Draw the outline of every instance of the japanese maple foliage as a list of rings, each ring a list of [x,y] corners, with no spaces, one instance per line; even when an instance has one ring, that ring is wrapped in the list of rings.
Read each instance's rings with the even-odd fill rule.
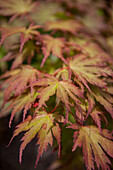
[[[23,119],[21,123],[17,125],[9,144],[19,133],[24,132],[20,149],[19,160],[21,164],[23,151],[30,141],[37,136],[38,153],[35,167],[37,166],[38,162],[44,151],[46,151],[49,144],[53,147],[55,147],[54,141],[57,140],[58,155],[60,158],[60,154],[64,152],[65,143],[62,142],[64,133],[63,129],[69,130],[73,130],[74,135],[70,137],[74,137],[72,151],[75,152],[77,147],[82,147],[84,161],[88,170],[95,169],[95,165],[99,170],[100,166],[104,170],[110,169],[111,160],[113,157],[113,129],[108,127],[111,125],[109,119],[113,119],[113,57],[106,42],[108,31],[113,35],[113,29],[110,24],[112,23],[112,16],[110,21],[105,20],[105,14],[103,14],[103,18],[101,21],[101,28],[96,25],[95,20],[93,24],[88,25],[89,20],[85,20],[90,13],[92,17],[96,16],[100,18],[98,14],[99,9],[108,11],[107,5],[104,0],[94,2],[89,0],[86,2],[70,0],[71,1],[60,0],[58,1],[46,0],[46,4],[54,11],[49,12],[43,2],[36,0],[21,0],[17,1],[13,0],[8,0],[4,1],[0,0],[0,9],[1,25],[0,29],[1,37],[0,43],[1,47],[6,50],[5,54],[0,61],[2,62],[6,62],[8,66],[8,70],[0,76],[1,83],[0,87],[3,98],[3,102],[0,115],[1,118],[8,114],[8,110],[11,115],[9,123],[10,128],[15,115],[23,114]],[[24,19],[28,21],[24,23],[24,26],[13,24],[16,20],[21,23]],[[6,48],[7,41],[8,37],[11,42],[11,48]],[[42,14],[46,15],[46,9],[48,14],[44,20]],[[108,24],[107,31],[105,29],[105,21]],[[4,27],[2,22],[6,23]],[[39,10],[40,6],[43,10]],[[60,7],[60,11],[56,9]],[[91,12],[91,9],[93,5],[93,9]],[[10,20],[10,27],[8,25]],[[70,139],[66,141],[68,143]]]

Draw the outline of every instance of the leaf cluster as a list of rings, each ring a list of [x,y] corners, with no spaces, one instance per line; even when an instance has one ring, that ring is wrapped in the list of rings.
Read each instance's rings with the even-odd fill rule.
[[[20,133],[25,132],[21,140],[22,142],[20,148],[20,163],[21,163],[23,151],[28,143],[36,136],[38,137],[37,145],[39,145],[36,166],[44,151],[46,151],[48,144],[53,145],[53,140],[57,139],[58,147],[58,155],[60,158],[62,135],[62,127],[74,129],[74,143],[72,151],[75,151],[78,146],[83,148],[83,156],[87,169],[90,170],[95,168],[94,163],[95,161],[97,168],[110,169],[108,164],[111,163],[105,152],[110,156],[113,157],[113,137],[111,131],[109,131],[107,127],[109,124],[109,115],[113,120],[113,60],[112,53],[107,45],[104,44],[107,33],[105,30],[105,16],[98,15],[98,10],[109,10],[104,0],[94,2],[89,0],[86,2],[82,1],[64,0],[59,0],[54,2],[50,0],[45,2],[28,0],[27,1],[23,0],[18,1],[12,0],[8,0],[4,1],[0,0],[0,16],[2,17],[0,29],[1,37],[0,45],[6,50],[6,53],[0,61],[8,63],[9,70],[0,76],[1,82],[0,88],[3,94],[3,102],[0,117],[2,117],[8,114],[7,112],[11,113],[9,124],[10,127],[14,117],[18,114],[23,113],[23,122],[17,125],[12,138],[9,144],[11,143],[12,139]],[[89,24],[90,20],[92,20],[97,16],[98,21],[94,21]],[[107,28],[111,34],[113,33],[110,26]],[[112,20],[106,22],[113,23]],[[102,23],[98,27],[98,22]],[[89,8],[94,5],[93,9]]]

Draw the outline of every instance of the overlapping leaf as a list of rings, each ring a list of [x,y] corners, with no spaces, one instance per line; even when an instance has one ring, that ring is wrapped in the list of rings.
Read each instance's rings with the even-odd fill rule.
[[[110,114],[113,119],[113,96],[112,98],[111,93],[110,95],[107,91],[103,90],[104,91],[101,90],[97,87],[94,88],[96,89],[91,88],[92,92],[93,95],[97,102],[99,102],[102,106],[103,104],[103,106]],[[109,87],[108,88],[109,90]]]
[[[88,170],[95,169],[94,165],[94,161],[95,161],[98,168],[99,169],[100,169],[100,165],[104,170],[110,169],[108,164],[110,164],[110,160],[109,159],[105,153],[106,152],[109,156],[113,157],[113,141],[110,139],[113,139],[113,138],[109,131],[105,129],[102,130],[102,134],[104,135],[101,135],[98,128],[94,126],[87,126],[77,127],[77,125],[71,125],[70,128],[78,130],[74,132],[74,143],[72,151],[75,151],[78,146],[81,147],[82,145],[83,149],[83,154],[86,166]]]
[[[30,64],[32,60],[33,56],[34,58],[35,51],[39,48],[35,46],[32,41],[28,42],[27,42],[26,46],[24,48],[21,52],[20,54],[19,51],[19,45],[15,46],[12,46],[8,52],[1,60],[1,62],[14,60],[13,61],[11,66],[11,70],[18,68],[26,59],[27,61],[27,63]]]
[[[87,109],[87,116],[86,114],[85,121],[88,117],[89,115],[89,113],[98,127],[101,133],[101,121],[104,120],[107,125],[108,123],[108,122],[105,116],[106,116],[106,111],[110,113],[111,117],[113,117],[113,101],[112,92],[113,94],[112,90],[112,86],[109,87],[108,85],[107,90],[105,89],[101,89],[98,87],[91,86],[91,89],[92,93],[91,93],[87,91],[86,95],[87,95],[88,108]],[[100,108],[99,104],[99,102],[102,106]],[[98,106],[97,104],[98,101]],[[103,109],[102,107],[103,105]]]
[[[1,87],[4,87],[5,84],[6,87],[4,91],[4,103],[14,94],[15,96],[20,95],[23,91],[31,82],[36,81],[37,78],[40,77],[41,77],[41,73],[37,70],[30,66],[25,65],[20,68],[21,69],[16,69],[12,71],[6,72],[3,76],[2,74],[1,79],[8,78],[2,83]]]
[[[20,46],[20,52],[21,52],[24,45],[28,40],[33,38],[33,35],[37,36],[35,35],[40,35],[40,34],[36,29],[40,28],[42,26],[37,25],[33,25],[31,24],[27,29],[24,27],[12,27],[8,28],[4,27],[0,27],[0,31],[2,34],[2,36],[0,44],[1,45],[6,38],[12,35],[19,33],[21,33],[20,40],[21,45]]]
[[[56,118],[56,113],[52,114],[48,114],[45,111],[39,112],[38,113],[33,120],[30,115],[24,122],[23,122],[17,126],[15,131],[14,132],[13,136],[10,142],[11,142],[13,138],[23,131],[27,131],[21,139],[22,143],[20,147],[20,153],[19,157],[20,163],[21,163],[23,151],[28,143],[37,135],[38,139],[37,145],[39,145],[37,158],[35,167],[36,166],[39,160],[39,159],[42,155],[44,150],[45,151],[46,151],[48,144],[53,145],[53,134],[57,141],[59,146],[59,150],[58,154],[60,157],[60,148],[61,134],[60,136],[61,131],[59,125],[55,120],[57,120],[59,122],[61,120],[61,116],[57,116]]]
[[[73,105],[70,102],[70,98],[77,104],[81,103],[80,102],[78,98],[83,97],[82,93],[73,83],[64,81],[58,81],[58,79],[57,79],[53,76],[47,76],[47,78],[44,78],[40,80],[30,84],[31,88],[33,88],[35,86],[46,86],[46,87],[41,89],[39,92],[40,93],[38,97],[39,97],[39,103],[37,109],[38,111],[44,104],[46,107],[46,103],[45,102],[49,100],[49,97],[54,95],[55,93],[56,95],[56,97],[57,105],[60,101],[64,103],[66,107],[67,114],[67,116],[70,110],[70,105]]]
[[[3,114],[4,116],[4,112],[5,114],[8,110],[13,109],[11,113],[11,117],[9,122],[9,126],[11,126],[12,121],[16,113],[17,114],[19,111],[20,113],[23,109],[23,120],[24,120],[28,110],[29,110],[36,99],[38,95],[38,93],[34,91],[34,92],[31,96],[31,92],[25,93],[20,96],[19,96],[16,98],[12,99],[8,101],[10,104],[5,110],[1,111],[0,117],[2,117]]]
[[[107,85],[106,82],[103,81],[101,77],[103,76],[107,77],[109,76],[113,76],[113,72],[112,71],[105,63],[100,57],[94,58],[96,57],[90,57],[92,58],[85,56],[87,55],[80,54],[78,55],[76,55],[72,61],[71,59],[69,64],[70,68],[74,74],[78,79],[81,82],[90,90],[88,91],[91,91],[89,86],[88,83],[101,87],[105,87]]]
[[[75,44],[77,49],[81,50],[83,53],[91,57],[99,58],[99,57],[103,60],[102,65],[104,61],[105,64],[105,62],[111,64],[113,61],[112,57],[102,49],[99,45],[87,38],[83,39],[77,38],[73,40],[72,38],[71,44],[73,41],[73,46],[75,42]],[[77,46],[78,44],[78,48]]]

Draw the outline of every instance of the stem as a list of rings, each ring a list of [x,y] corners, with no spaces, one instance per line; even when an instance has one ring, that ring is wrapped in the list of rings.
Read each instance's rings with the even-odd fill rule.
[[[69,67],[65,67],[60,69],[53,74],[54,76],[60,72],[61,71],[65,69],[69,69],[71,67],[67,66]]]
[[[57,105],[52,111],[47,114],[49,114],[53,113],[57,108]]]

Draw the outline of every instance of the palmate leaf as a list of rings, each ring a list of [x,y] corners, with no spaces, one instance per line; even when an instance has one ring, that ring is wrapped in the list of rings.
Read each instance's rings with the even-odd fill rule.
[[[34,92],[31,97],[31,92],[25,93],[20,96],[19,96],[16,98],[10,100],[7,102],[11,104],[7,107],[7,108],[2,111],[1,110],[0,117],[4,116],[5,112],[6,114],[8,110],[13,109],[11,113],[11,115],[9,123],[9,127],[10,127],[13,119],[16,113],[17,114],[19,111],[20,113],[23,109],[23,122],[24,120],[28,110],[30,109],[36,99],[38,95],[38,93],[34,91]]]
[[[41,111],[37,113],[33,120],[31,116],[30,116],[23,122],[21,124],[17,125],[16,130],[15,130],[12,138],[9,144],[10,144],[14,137],[16,136],[20,133],[24,131],[27,131],[21,139],[22,143],[20,147],[20,153],[19,157],[20,163],[21,163],[23,151],[28,143],[37,135],[38,139],[37,145],[39,145],[37,158],[35,167],[36,166],[39,160],[39,159],[42,155],[44,150],[45,151],[46,151],[48,144],[53,145],[53,135],[57,140],[59,147],[58,156],[60,156],[60,152],[61,146],[60,147],[61,135],[60,136],[61,131],[59,125],[56,121],[60,122],[62,116],[58,115],[55,114],[57,113],[51,114],[49,114],[44,111]]]
[[[8,78],[2,83],[1,88],[5,85],[6,87],[4,90],[4,104],[9,100],[12,95],[17,96],[21,94],[24,90],[31,82],[36,81],[36,79],[42,75],[39,71],[28,65],[24,65],[23,67],[22,65],[20,69],[16,69],[12,71],[9,71],[4,74],[0,77],[1,79]]]
[[[99,170],[101,165],[103,170],[110,170],[108,163],[109,164],[110,164],[110,160],[109,159],[105,153],[106,152],[109,156],[113,157],[113,141],[110,139],[113,139],[113,138],[109,131],[105,129],[102,130],[102,134],[104,135],[101,135],[98,128],[94,126],[87,126],[77,127],[77,125],[72,125],[67,128],[70,128],[78,130],[74,132],[74,143],[72,151],[75,151],[78,146],[81,147],[82,145],[83,149],[83,154],[85,163],[88,170],[95,169],[94,166],[94,160]]]
[[[25,14],[32,12],[33,12],[37,5],[37,2],[32,2],[32,0],[21,0],[17,1],[13,0],[6,0],[4,1],[0,0],[0,14],[4,16],[12,16],[10,20],[11,21],[17,17],[22,15]]]
[[[55,93],[56,95],[56,99],[57,105],[60,101],[65,104],[67,114],[66,119],[67,122],[68,120],[68,115],[70,110],[70,106],[72,106],[72,104],[70,102],[70,98],[78,105],[80,102],[78,98],[84,97],[83,96],[83,95],[81,91],[71,82],[65,81],[57,81],[59,80],[54,77],[54,76],[47,75],[46,74],[47,78],[43,78],[33,83],[31,83],[31,90],[34,86],[38,87],[36,86],[42,86],[42,88],[39,92],[40,93],[38,97],[39,98],[38,105],[37,109],[35,110],[39,110],[43,105],[46,106],[46,103],[45,102],[49,100],[49,97],[54,95]],[[46,86],[45,89],[43,86]]]
[[[21,34],[20,37],[20,44],[21,42],[20,48],[20,52],[21,52],[24,45],[28,40],[33,38],[33,35],[38,36],[41,34],[35,29],[41,28],[41,26],[39,25],[33,25],[31,24],[27,29],[24,27],[8,27],[10,28],[4,27],[0,27],[0,31],[2,34],[2,36],[0,44],[1,45],[6,38],[12,35],[19,33]]]
[[[41,66],[41,68],[44,64],[46,60],[50,55],[52,52],[52,55],[57,57],[61,59],[63,62],[67,63],[64,57],[63,56],[63,50],[65,46],[65,39],[63,38],[55,38],[49,35],[45,35],[41,38],[43,38],[42,41],[43,41],[43,45],[42,49],[44,56]]]
[[[75,76],[77,77],[79,81],[83,83],[90,92],[91,92],[90,88],[88,84],[88,83],[92,84],[96,86],[102,87],[106,87],[107,83],[101,78],[102,76],[106,77],[113,76],[113,72],[112,71],[99,56],[98,58],[96,57],[86,57],[88,56],[83,54],[79,54],[75,56],[74,59],[70,60],[69,64],[70,68]]]
[[[81,27],[82,27],[79,22],[78,22],[75,20],[57,20],[59,21],[47,22],[45,25],[45,30],[49,31],[50,30],[56,30],[54,31],[59,30],[65,32],[69,32],[75,35],[79,30],[80,32]]]

